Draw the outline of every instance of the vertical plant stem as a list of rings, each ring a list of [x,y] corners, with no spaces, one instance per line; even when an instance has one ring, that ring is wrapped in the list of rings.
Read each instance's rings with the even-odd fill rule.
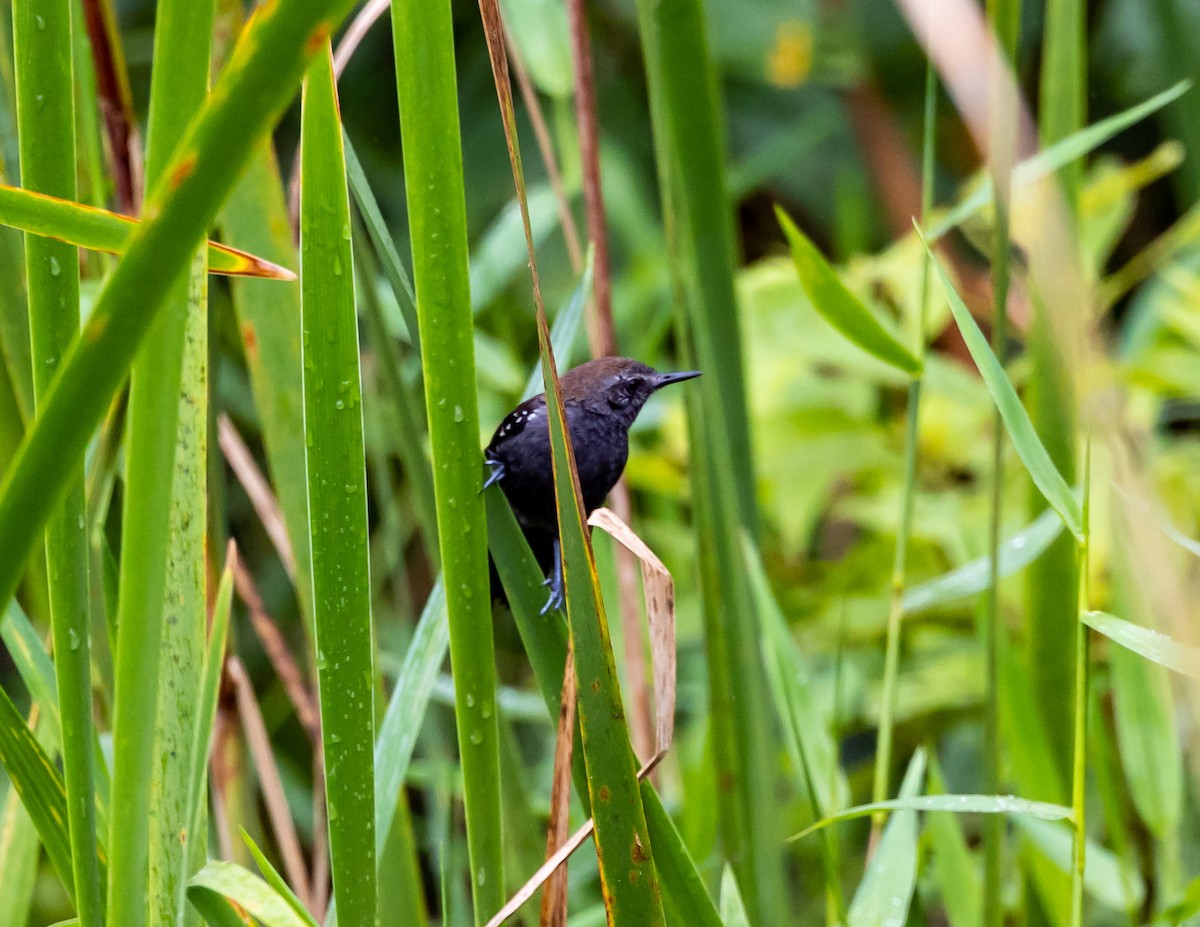
[[[492,624],[489,602],[484,502],[480,494],[482,479],[461,149],[450,3],[446,1],[397,0],[392,15],[408,209],[428,420],[431,440],[439,540],[449,618],[451,662],[455,680],[455,710],[461,760],[475,923],[480,925],[503,904],[499,731],[495,712],[496,686]]]
[[[900,520],[894,557],[888,618],[884,674],[872,800],[878,802],[885,800],[891,792],[889,783],[898,679],[903,595],[906,583],[907,544],[911,533],[916,493],[920,400],[923,375],[911,379],[908,387],[904,474]],[[936,125],[936,105],[937,83],[932,61],[927,61],[925,78],[924,121],[922,155],[922,188],[921,223],[927,222],[932,208]],[[928,254],[922,263],[919,318],[915,355],[923,362],[926,350],[926,333],[931,269]],[[883,817],[873,818],[871,844],[876,845],[882,831]]]
[[[95,834],[93,739],[90,667],[89,579],[83,465],[76,465],[67,494],[48,522],[45,536],[50,608],[62,732],[62,746],[75,900],[82,927],[98,927],[104,915]],[[70,0],[16,0],[12,9],[22,183],[27,189],[71,199],[76,197],[74,78],[72,51],[72,5]],[[78,249],[48,238],[28,236],[26,243],[30,343],[35,406],[39,408],[68,344],[77,336],[80,320]]]
[[[980,638],[985,667],[984,720],[984,790],[989,794],[1000,794],[999,699],[999,652],[1001,631],[999,608],[999,554],[1003,505],[1005,426],[998,408],[993,414],[992,451],[992,481],[989,518],[989,584],[985,599]],[[993,176],[995,221],[992,275],[993,299],[992,349],[1002,366],[1007,355],[1007,302],[1009,290],[1011,173],[1015,142],[1016,113],[1006,109],[1001,87],[1006,74],[1002,73],[998,70],[989,74],[989,113],[990,125],[989,168]],[[984,879],[983,910],[985,927],[998,927],[1002,923],[1001,870],[1003,819],[993,814],[984,824]],[[999,59],[1007,65],[1014,61],[1019,30],[1020,0],[987,0],[988,21],[1003,51]]]
[[[606,218],[600,171],[598,112],[585,0],[568,0],[567,7],[573,62],[575,112],[578,125],[588,237],[593,249],[594,271],[594,311],[588,314],[588,331],[593,357],[616,354],[616,345],[612,305],[611,269]]]
[[[1083,473],[1084,480],[1083,499],[1084,540],[1078,545],[1079,571],[1075,666],[1074,708],[1074,735],[1072,773],[1072,805],[1074,828],[1071,873],[1071,927],[1082,927],[1084,878],[1086,859],[1086,791],[1088,676],[1090,631],[1082,616],[1090,606],[1089,574],[1091,475],[1091,440],[1089,435],[1085,446]]]

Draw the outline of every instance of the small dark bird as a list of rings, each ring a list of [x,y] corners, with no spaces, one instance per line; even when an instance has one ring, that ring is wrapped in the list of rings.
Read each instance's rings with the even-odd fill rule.
[[[600,506],[621,475],[628,459],[628,430],[650,396],[663,386],[700,376],[700,371],[661,373],[638,361],[619,357],[605,357],[579,365],[561,376],[564,411],[574,449],[585,509],[588,514]],[[484,453],[485,462],[491,470],[483,489],[499,483],[546,577],[551,594],[541,614],[561,608],[564,600],[560,543],[555,500],[548,415],[544,393],[522,403],[503,420]]]

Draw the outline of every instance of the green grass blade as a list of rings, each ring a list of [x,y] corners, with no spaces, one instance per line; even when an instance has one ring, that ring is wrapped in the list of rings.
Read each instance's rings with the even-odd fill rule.
[[[295,591],[311,637],[311,560],[308,535],[308,508],[302,399],[300,296],[299,284],[236,278],[231,282],[234,304],[269,467],[296,563]],[[278,167],[272,146],[264,145],[254,154],[247,172],[224,207],[220,221],[224,233],[278,262],[296,263],[297,255]]]
[[[0,224],[17,228],[29,233],[90,250],[119,255],[124,253],[138,224],[135,219],[61,198],[0,184]],[[240,250],[210,241],[207,245],[210,272],[215,274],[293,280],[296,276],[284,267]]]
[[[878,321],[875,315],[843,284],[837,274],[813,244],[781,208],[776,207],[776,217],[788,241],[793,262],[802,285],[812,305],[830,325],[863,351],[913,377],[921,375],[923,363]]]
[[[391,6],[409,223],[436,498],[439,542],[448,608],[452,670],[455,678],[457,733],[461,758],[475,923],[481,924],[504,903],[504,891],[494,648],[489,598],[482,478],[461,149],[450,4],[444,0],[428,3],[404,0]]]
[[[867,817],[882,811],[914,811],[981,814],[1000,814],[1029,815],[1046,820],[1070,820],[1073,810],[1067,806],[1025,799],[1007,795],[941,794],[937,795],[922,795],[870,803],[849,808],[827,817],[806,828],[791,839],[797,840],[835,823]]]
[[[235,902],[265,927],[309,927],[309,923],[294,911],[289,902],[265,881],[237,864],[214,859],[190,879],[188,891],[189,901],[208,919],[214,905],[204,892],[211,892]],[[217,914],[217,923],[230,922],[221,914]]]
[[[212,618],[201,676],[201,685],[196,701],[194,735],[189,776],[190,833],[197,834],[207,819],[207,806],[204,783],[216,714],[232,608],[233,584],[233,563],[228,561],[221,577],[213,607]],[[237,554],[231,549],[230,560]]]
[[[1084,611],[1082,618],[1084,623],[1119,645],[1161,666],[1194,678],[1200,678],[1200,648],[1185,645],[1160,632],[1134,624],[1102,611]]]
[[[186,839],[191,820],[188,796],[194,701],[198,687],[205,626],[204,542],[206,513],[207,393],[207,300],[202,251],[190,263],[190,274],[178,275],[131,371],[125,456],[126,466],[114,679],[113,736],[113,780],[107,912],[109,927],[128,927],[177,921],[183,913],[189,851]],[[145,179],[150,190],[166,179],[173,150],[207,97],[213,1],[164,0],[159,6],[149,113]],[[165,769],[154,757],[176,754],[181,760]],[[189,379],[183,379],[186,354]]]
[[[1114,911],[1136,910],[1145,898],[1145,883],[1137,871],[1122,865],[1113,853],[1088,838],[1084,876],[1084,889],[1090,897]],[[1069,825],[1026,816],[1013,819],[1018,827],[1055,867],[1065,873],[1071,871],[1073,832]]]
[[[305,82],[301,138],[301,267],[304,405],[317,662],[326,773],[330,855],[335,898],[344,919],[351,924],[373,924],[376,914],[376,855],[374,789],[374,691],[365,462],[358,337],[348,199],[339,110],[329,49],[312,63]]]
[[[917,811],[910,809],[897,811],[889,820],[849,910],[847,924],[851,927],[874,927],[881,924],[905,922],[916,883],[918,854],[917,849],[918,828]],[[925,770],[925,754],[919,750],[911,761],[899,791],[900,800],[914,799],[921,789]]]
[[[967,598],[986,589],[990,582],[990,557],[985,555],[932,579],[913,586],[906,590],[903,600],[903,609],[906,614],[920,612],[937,606]],[[1035,561],[1062,534],[1063,520],[1054,509],[1047,509],[1032,522],[1000,543],[997,575],[1002,578],[1013,575]]]
[[[412,284],[396,249],[394,242],[350,140],[347,136],[344,140],[349,185],[373,248],[382,265],[385,277],[388,281],[405,322],[409,337],[415,349],[420,349],[415,297]]]
[[[282,898],[286,901],[296,915],[309,927],[318,927],[316,922],[287,884],[283,877],[274,867],[251,837],[243,829],[241,836],[251,855],[268,885]]]
[[[97,857],[90,658],[89,583],[83,465],[78,461],[72,468],[66,495],[47,523],[45,536],[49,599],[59,699],[59,717],[76,906],[83,927],[99,927],[103,919],[103,894]],[[39,193],[74,198],[76,194],[76,153],[72,35],[72,4],[67,0],[18,0],[12,7],[17,93],[17,116],[23,184]],[[69,244],[27,236],[26,253],[30,341],[35,407],[41,412],[55,371],[80,327],[80,288],[77,250]]]
[[[11,924],[28,924],[31,910],[40,854],[40,846],[37,831],[22,803],[20,794],[11,786],[6,789],[0,809],[0,871],[6,875],[0,882],[0,918]]]
[[[349,0],[281,0],[273,6],[262,8],[240,42],[202,114],[192,124],[172,163],[166,182],[152,191],[145,210],[152,218],[140,226],[102,292],[83,332],[63,359],[36,427],[28,434],[0,486],[0,548],[10,554],[0,562],[0,599],[7,600],[51,510],[61,497],[94,427],[103,417],[149,327],[253,151],[293,95],[307,60],[317,49],[312,35],[327,34],[350,5]]]
[[[1170,104],[1191,87],[1191,81],[1181,81],[1143,102],[1074,133],[1015,166],[1012,179],[1014,191],[1018,191],[1057,171],[1097,149],[1119,133]],[[993,199],[992,180],[986,179],[971,195],[945,213],[924,231],[927,241],[932,242],[984,209]]]
[[[949,812],[934,812],[927,815],[925,821],[932,852],[932,874],[939,889],[949,922],[956,927],[982,924],[982,887],[975,861],[963,832],[962,822]],[[929,789],[939,794],[945,793],[944,782],[936,755],[931,755],[929,765]]]
[[[70,841],[67,826],[67,802],[64,782],[53,759],[47,755],[6,691],[0,688],[0,762],[33,822],[46,854],[72,900],[75,895]]]
[[[1034,482],[1048,502],[1059,514],[1066,526],[1076,538],[1083,539],[1082,513],[1078,501],[1053,463],[1038,436],[1009,378],[944,270],[930,251],[930,255],[962,336],[991,394],[1017,452]]]
[[[582,331],[584,310],[592,290],[593,256],[589,249],[584,269],[577,285],[567,303],[557,314],[551,327],[550,338],[556,359],[562,357],[562,364],[569,369],[574,364],[575,348],[578,342],[578,335]],[[531,374],[521,397],[522,402],[543,392],[543,378],[540,359]]]
[[[720,895],[720,909],[721,917],[725,927],[750,927],[747,914],[737,884],[735,875],[730,867],[726,865],[722,872]]]

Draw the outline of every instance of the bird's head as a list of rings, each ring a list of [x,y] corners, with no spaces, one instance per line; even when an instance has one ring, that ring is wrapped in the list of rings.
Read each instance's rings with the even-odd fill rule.
[[[575,367],[561,377],[564,401],[581,403],[601,413],[618,417],[627,427],[632,423],[650,396],[659,389],[670,384],[700,376],[700,371],[661,373],[646,365],[632,359],[617,357],[603,357]]]

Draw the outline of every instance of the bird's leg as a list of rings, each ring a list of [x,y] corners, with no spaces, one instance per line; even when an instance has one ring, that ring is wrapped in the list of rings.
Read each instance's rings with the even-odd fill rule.
[[[502,461],[492,458],[485,458],[484,462],[490,468],[491,472],[483,484],[481,489],[481,493],[504,478],[506,474],[506,467]]]
[[[561,547],[559,539],[555,538],[553,542],[553,564],[551,573],[542,585],[549,587],[550,591],[548,599],[538,615],[544,615],[552,611],[557,611],[563,608],[565,601]]]

